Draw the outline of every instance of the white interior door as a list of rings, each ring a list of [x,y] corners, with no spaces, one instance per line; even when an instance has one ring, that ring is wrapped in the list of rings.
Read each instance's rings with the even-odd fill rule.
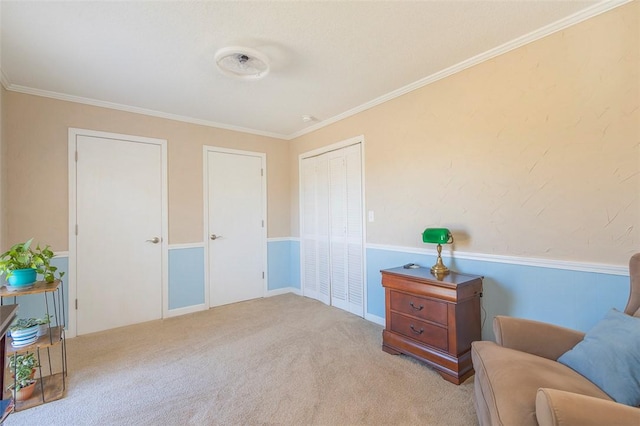
[[[84,334],[161,318],[162,312],[163,274],[162,270],[163,220],[163,147],[157,144],[112,138],[78,135],[76,139],[76,213],[77,233],[75,241],[77,313],[77,334]]]
[[[265,211],[264,155],[237,151],[226,151],[209,150],[207,154],[207,185],[209,288],[209,306],[216,306],[263,297],[265,289],[265,254],[266,250]]]

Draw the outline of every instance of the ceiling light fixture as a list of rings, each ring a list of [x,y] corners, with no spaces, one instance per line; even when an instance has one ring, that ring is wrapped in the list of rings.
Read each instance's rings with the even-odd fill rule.
[[[267,75],[270,69],[267,57],[262,53],[250,48],[240,47],[228,47],[220,49],[216,52],[215,57],[216,64],[220,72],[227,76],[245,80],[255,80],[260,79]]]
[[[311,115],[303,115],[301,118],[304,123],[308,123],[311,122],[316,121],[316,118]]]

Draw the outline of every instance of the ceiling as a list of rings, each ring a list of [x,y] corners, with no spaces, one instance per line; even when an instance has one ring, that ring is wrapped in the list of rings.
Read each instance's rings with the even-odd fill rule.
[[[625,2],[619,0],[604,2],[571,0],[375,1],[108,1],[104,2],[4,1],[0,3],[1,22],[0,64],[3,84],[9,90],[54,97],[286,139],[290,139],[367,108]],[[268,57],[271,69],[267,77],[254,81],[236,80],[216,71],[214,57],[218,49],[237,45],[256,49]],[[302,115],[311,115],[316,119],[303,123]]]

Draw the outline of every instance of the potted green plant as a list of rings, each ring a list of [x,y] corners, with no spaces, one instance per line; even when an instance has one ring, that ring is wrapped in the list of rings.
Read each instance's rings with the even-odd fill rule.
[[[36,357],[34,353],[19,354],[19,353],[9,357],[9,368],[13,378],[16,373],[16,365],[18,370],[24,369],[23,373],[29,372],[28,376],[31,378],[35,377],[36,368],[40,366]]]
[[[29,345],[33,343],[37,340],[39,328],[38,320],[35,318],[19,318],[9,328],[10,335],[12,339],[11,344],[15,347],[20,347]]]
[[[18,401],[29,399],[33,393],[36,382],[35,378],[36,369],[39,365],[37,359],[33,353],[27,353],[25,354],[16,354],[9,359],[9,368],[14,379],[7,389],[13,392],[14,399]]]
[[[21,330],[29,329],[32,327],[38,326],[40,324],[40,320],[36,318],[18,318],[10,327],[11,333]]]
[[[38,274],[42,275],[45,282],[52,282],[57,278],[61,279],[65,272],[59,272],[56,277],[56,272],[58,268],[50,264],[51,259],[55,256],[53,252],[48,245],[42,249],[38,244],[35,249],[31,247],[33,237],[26,242],[16,244],[0,256],[0,276],[6,275],[7,281],[9,285],[14,287],[25,286],[35,282]]]

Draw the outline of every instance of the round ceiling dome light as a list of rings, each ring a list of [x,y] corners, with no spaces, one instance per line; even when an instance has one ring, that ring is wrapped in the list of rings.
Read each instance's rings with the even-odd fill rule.
[[[235,78],[247,80],[255,80],[263,78],[269,71],[269,67],[268,58],[262,53],[250,48],[240,47],[228,47],[220,49],[216,52],[215,57],[216,65],[222,74]]]

